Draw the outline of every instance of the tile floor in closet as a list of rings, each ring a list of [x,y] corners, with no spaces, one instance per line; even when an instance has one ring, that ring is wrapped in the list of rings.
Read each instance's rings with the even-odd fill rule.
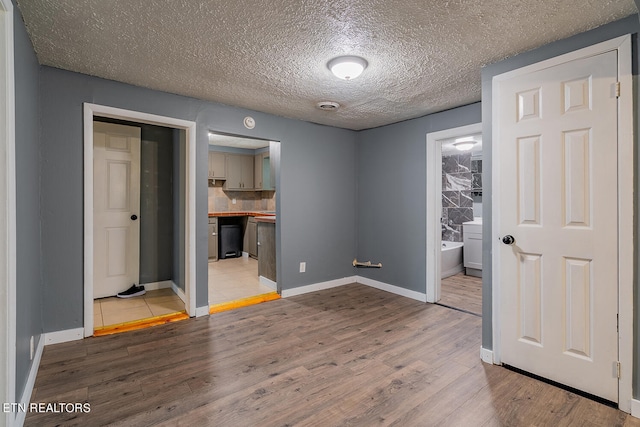
[[[124,299],[115,297],[98,299],[94,301],[94,327],[97,328],[140,320],[181,311],[185,309],[182,301],[170,288],[156,290],[150,290],[143,296]],[[260,283],[258,276],[258,264],[256,259],[245,257],[225,259],[208,263],[208,273],[209,299],[210,305],[226,302],[263,294],[275,291]]]
[[[145,319],[157,316],[164,315],[185,310],[183,301],[175,294],[171,288],[165,288],[157,290],[149,290],[142,296],[127,298],[119,298],[115,297],[103,298],[94,300],[94,328],[97,328]]]

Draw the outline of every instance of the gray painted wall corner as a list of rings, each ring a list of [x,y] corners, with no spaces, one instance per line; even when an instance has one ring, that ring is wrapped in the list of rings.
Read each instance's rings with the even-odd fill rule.
[[[426,293],[426,212],[427,206],[426,183],[426,138],[428,133],[481,122],[481,107],[479,102],[469,105],[382,127],[358,132],[358,167],[357,176],[358,202],[357,206],[358,236],[357,258],[361,260],[383,263],[383,269],[360,269],[355,274],[420,293]]]

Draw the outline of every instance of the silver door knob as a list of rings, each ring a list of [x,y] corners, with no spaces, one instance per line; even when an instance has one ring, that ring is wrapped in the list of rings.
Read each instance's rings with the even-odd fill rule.
[[[511,235],[507,235],[502,238],[502,242],[507,245],[513,245],[515,242],[515,238]]]

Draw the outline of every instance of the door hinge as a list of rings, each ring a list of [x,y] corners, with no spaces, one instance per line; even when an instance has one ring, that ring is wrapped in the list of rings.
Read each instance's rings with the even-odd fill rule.
[[[619,98],[621,94],[621,85],[619,81],[617,83],[616,81],[615,88],[616,98]]]
[[[618,379],[622,378],[621,377],[621,365],[619,361],[616,361],[616,374]]]
[[[616,329],[618,333],[619,331],[619,314],[616,314]]]

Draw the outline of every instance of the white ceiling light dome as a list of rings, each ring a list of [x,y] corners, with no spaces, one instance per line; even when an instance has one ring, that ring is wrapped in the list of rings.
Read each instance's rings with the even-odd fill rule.
[[[340,56],[329,61],[327,65],[333,74],[337,77],[344,80],[352,80],[360,75],[368,65],[367,61],[363,58],[356,56]]]
[[[473,147],[477,142],[473,137],[466,137],[462,138],[457,138],[453,144],[456,148],[457,149],[461,151],[467,151],[472,149]]]

